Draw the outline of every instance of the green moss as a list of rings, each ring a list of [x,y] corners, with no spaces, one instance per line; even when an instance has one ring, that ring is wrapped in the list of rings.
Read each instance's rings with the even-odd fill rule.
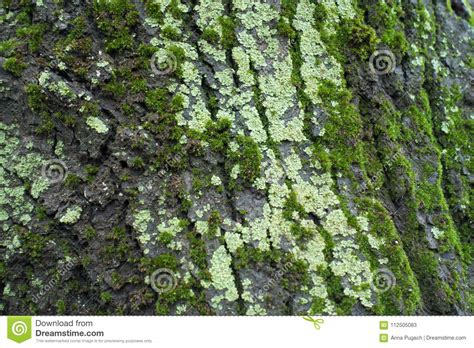
[[[182,110],[184,106],[184,97],[181,95],[176,95],[172,98],[170,107],[172,112],[177,112],[182,111]]]
[[[330,268],[327,268],[321,272],[321,275],[325,281],[326,288],[328,293],[328,298],[332,300],[336,307],[336,315],[350,315],[353,307],[357,300],[344,294],[344,289],[342,285],[341,278],[334,275]]]
[[[219,24],[221,25],[222,33],[221,43],[222,45],[225,49],[229,49],[236,45],[235,27],[235,23],[234,21],[231,17],[225,16],[219,18]]]
[[[281,3],[281,15],[289,19],[293,18],[296,12],[298,2],[293,0],[282,0]]]
[[[23,38],[27,39],[28,45],[29,50],[34,53],[38,51],[42,42],[44,33],[47,31],[48,27],[45,23],[39,23],[37,24],[33,24],[26,27],[21,28],[17,29],[17,35],[19,38]]]
[[[107,235],[107,242],[105,246],[102,251],[104,256],[107,260],[124,260],[129,259],[132,254],[132,249],[127,238],[126,228],[116,226],[112,229],[112,233]],[[114,283],[117,288],[122,287],[124,283],[130,283],[135,280],[124,280],[118,273],[114,272],[111,276]]]
[[[114,97],[118,99],[119,99],[126,95],[127,91],[127,89],[126,84],[122,82],[113,81],[104,85],[104,90],[109,93]]]
[[[88,182],[92,182],[95,177],[99,171],[100,167],[95,165],[87,164],[84,168],[85,172],[87,176],[86,179]]]
[[[1,54],[6,57],[8,57],[12,55],[20,44],[21,43],[17,40],[13,38],[8,40],[0,41],[0,54]]]
[[[260,263],[265,260],[276,263],[280,263],[284,261],[283,259],[282,251],[277,249],[268,250],[264,251],[258,248],[254,248],[249,246],[239,247],[236,251],[234,260],[236,269],[249,268],[251,263]],[[294,267],[302,267],[307,268],[307,264],[303,262],[303,264],[296,263]]]
[[[208,237],[216,237],[219,230],[222,223],[222,219],[220,214],[218,210],[213,210],[210,215],[208,219]]]
[[[166,110],[165,108],[168,106],[168,91],[164,88],[154,88],[156,89],[149,90],[146,94],[145,99],[145,103],[148,108],[152,111],[157,112],[162,112]]]
[[[112,239],[116,241],[123,241],[125,238],[126,240],[126,229],[122,227],[114,227],[112,230]]]
[[[106,36],[106,43],[105,47],[108,52],[121,52],[133,48],[135,41],[131,34],[130,29],[135,27],[138,23],[139,14],[132,2],[128,0],[94,0],[93,8],[96,15],[96,22],[97,26]]]
[[[403,54],[407,51],[409,44],[406,38],[404,33],[394,29],[390,29],[385,31],[381,39],[381,41],[385,43],[390,47],[397,49]]]
[[[146,92],[147,88],[147,83],[146,79],[136,78],[134,78],[131,83],[130,86],[130,88],[131,92],[136,93],[142,93]]]
[[[377,2],[374,7],[375,15],[369,20],[373,21],[375,27],[381,31],[381,41],[390,47],[396,53],[400,55],[404,55],[408,48],[408,42],[406,39],[404,32],[404,28],[400,20],[404,15],[403,9],[397,1],[389,5],[387,2]]]
[[[37,205],[35,208],[35,215],[39,222],[40,221],[44,221],[47,217],[47,210],[44,206],[40,205]]]
[[[167,315],[170,313],[169,306],[168,304],[164,304],[160,301],[157,301],[155,305],[155,314],[158,315]]]
[[[306,228],[297,223],[293,223],[292,225],[291,223],[290,231],[294,237],[297,241],[306,241],[310,239],[314,234],[314,232],[312,229]]]
[[[285,202],[284,207],[283,216],[288,220],[292,220],[293,218],[293,212],[297,212],[300,218],[302,219],[307,216],[307,214],[303,206],[298,202],[296,193],[292,190],[289,195]]]
[[[165,245],[169,246],[168,245],[174,240],[174,237],[172,233],[168,232],[161,232],[159,236],[159,241]]]
[[[14,57],[6,58],[2,66],[6,71],[10,72],[17,77],[21,77],[22,73],[27,66],[27,65],[20,60]]]
[[[58,299],[55,305],[56,309],[56,314],[59,315],[64,315],[66,312],[66,304],[64,300],[62,299]]]
[[[328,10],[324,4],[322,3],[316,3],[314,8],[313,17],[315,22],[315,26],[318,31],[323,32],[324,30],[324,26],[325,22],[328,17]]]
[[[176,257],[171,254],[165,253],[153,258],[144,258],[146,257],[140,259],[140,265],[143,272],[150,274],[157,269],[161,268],[165,268],[169,269],[173,271],[177,271],[179,263]]]
[[[77,189],[82,182],[82,181],[81,177],[72,173],[68,173],[64,181],[65,186],[71,189]]]
[[[341,27],[340,34],[340,39],[348,44],[340,47],[345,47],[356,54],[360,59],[366,61],[373,52],[375,51],[378,40],[375,32],[373,28],[365,24],[359,19],[349,21],[345,21]]]
[[[226,118],[222,118],[214,122],[210,121],[206,124],[206,129],[203,136],[197,136],[210,144],[211,149],[217,153],[223,153],[227,148],[231,138],[229,130],[231,126],[231,121]]]
[[[378,314],[398,314],[402,313],[410,315],[414,314],[420,308],[422,304],[418,282],[410,266],[409,260],[406,254],[400,237],[392,221],[390,216],[383,206],[377,201],[369,199],[361,199],[360,202],[361,209],[365,212],[370,227],[366,234],[360,233],[357,235],[358,243],[364,253],[369,258],[372,269],[383,268],[387,268],[392,272],[395,278],[395,286],[389,288],[388,291],[377,294],[377,302],[374,308],[374,312]],[[383,241],[377,249],[368,241],[368,237],[375,238]],[[388,260],[387,264],[382,266],[379,262],[380,258]]]
[[[92,48],[93,44],[92,39],[88,33],[87,28],[87,20],[85,16],[79,16],[70,21],[71,28],[66,37],[62,37],[57,40],[55,44],[54,51],[57,58],[78,75],[84,77],[87,75],[87,69],[83,63],[83,59],[92,53]]]
[[[112,300],[112,294],[110,292],[106,291],[100,293],[100,299],[102,303],[107,304],[111,302]]]
[[[182,76],[182,65],[186,59],[186,54],[183,48],[179,46],[175,45],[171,45],[167,48],[169,55],[170,55],[175,58],[176,66],[174,72],[177,76]]]
[[[139,156],[135,156],[132,160],[131,165],[132,168],[137,169],[143,169],[145,168],[145,164],[144,160],[140,157]]]
[[[183,302],[191,306],[197,305],[197,300],[194,292],[190,290],[191,285],[184,284],[178,284],[173,290],[160,294],[160,295],[156,304],[155,309],[156,314],[161,315],[169,314],[169,308],[179,302],[183,303]]]
[[[190,258],[203,273],[203,275],[207,275],[204,279],[208,279],[209,275],[206,271],[207,267],[205,243],[200,239],[199,239],[197,234],[193,232],[188,232],[186,235],[190,243]]]
[[[174,28],[170,26],[166,26],[162,29],[161,34],[164,38],[170,39],[168,40],[179,41],[181,37],[181,33]]]
[[[153,0],[146,0],[145,2],[145,6],[147,14],[152,18],[159,24],[163,23],[164,16],[160,3],[157,2]]]
[[[29,84],[25,86],[25,92],[27,93],[28,97],[28,103],[30,108],[34,111],[40,111],[44,109],[45,105],[45,96],[43,95],[41,87],[37,84]]]
[[[288,19],[284,17],[280,17],[278,21],[277,28],[279,34],[283,36],[287,37],[290,39],[296,39],[297,35],[296,31],[293,28],[289,22]]]
[[[318,91],[323,103],[324,109],[330,114],[324,126],[325,132],[324,136],[316,142],[329,149],[328,155],[333,166],[341,170],[350,177],[354,176],[350,169],[352,163],[358,160],[361,164],[364,160],[360,157],[362,153],[356,145],[359,141],[363,123],[357,110],[351,102],[352,96],[348,90],[336,87],[332,82],[325,80],[320,85]]]
[[[44,250],[46,247],[48,239],[40,234],[29,231],[25,229],[18,229],[22,242],[22,248],[30,257],[34,259],[38,259],[44,254]]]
[[[405,157],[400,155],[394,162],[394,168],[390,171],[394,174],[389,175],[388,187],[402,187],[401,192],[405,191],[404,203],[409,213],[405,216],[406,224],[406,229],[412,233],[401,234],[402,241],[410,261],[410,265],[417,279],[421,292],[424,304],[429,308],[440,313],[448,313],[454,302],[457,292],[446,291],[446,286],[440,278],[438,270],[441,265],[435,252],[429,249],[424,228],[419,222],[417,216],[417,211],[422,208],[416,198],[415,177],[411,164]],[[453,288],[458,288],[458,280],[450,279],[449,286]],[[450,241],[450,248],[455,247],[459,253],[459,247],[457,242]],[[400,193],[393,191],[392,196],[399,200]],[[458,272],[451,268],[451,272]]]
[[[202,33],[201,37],[202,39],[207,41],[212,44],[218,44],[220,39],[219,33],[215,30],[211,28],[205,28]]]
[[[179,0],[171,0],[168,5],[167,7],[167,11],[169,11],[174,19],[183,19],[183,17],[185,14],[181,9],[180,7],[181,3]]]
[[[238,164],[240,168],[239,178],[244,186],[250,187],[253,184],[254,180],[260,176],[260,170],[262,158],[258,145],[250,136],[238,135],[235,140],[239,147],[237,152],[231,150],[226,153],[228,157],[231,165],[227,167],[228,172],[230,173],[233,167]],[[236,184],[231,183],[231,187]]]
[[[88,240],[94,240],[96,238],[97,234],[96,230],[91,226],[89,225],[87,225],[84,231],[84,237]]]

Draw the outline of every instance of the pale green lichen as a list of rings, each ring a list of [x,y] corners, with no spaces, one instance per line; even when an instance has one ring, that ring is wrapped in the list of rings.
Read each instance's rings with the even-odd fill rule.
[[[176,309],[176,314],[179,315],[180,315],[186,312],[187,308],[187,305],[185,304],[181,305],[178,305]]]
[[[211,265],[209,270],[211,275],[212,282],[212,286],[217,290],[221,290],[225,291],[222,299],[226,299],[228,301],[234,301],[238,299],[238,294],[237,289],[235,285],[235,281],[234,276],[231,269],[232,258],[227,252],[224,246],[221,245],[213,254],[211,260]],[[217,305],[218,303],[221,301],[217,301]]]
[[[342,82],[342,68],[335,58],[329,55],[324,44],[321,39],[319,33],[314,27],[314,19],[307,14],[315,12],[315,5],[307,0],[303,0],[298,3],[296,16],[293,22],[295,27],[301,34],[301,40],[300,49],[303,61],[300,71],[305,85],[305,92],[314,104],[320,104],[321,100],[318,94],[319,85],[321,81],[327,80],[332,82],[336,86],[340,86]]]
[[[61,80],[57,81],[51,81],[51,73],[45,71],[40,74],[38,80],[40,85],[44,88],[46,88],[51,92],[70,101],[75,100],[77,97],[73,90],[69,87],[67,83]]]
[[[234,166],[231,171],[230,176],[232,179],[236,180],[238,178],[240,171],[240,165],[238,164]]]
[[[444,232],[445,231],[441,230],[435,226],[435,227],[432,228],[431,231],[434,237],[434,238],[438,240],[444,236]]]
[[[103,134],[107,133],[109,129],[107,126],[100,118],[96,117],[89,116],[86,121],[86,123],[90,128],[94,129],[97,133],[102,134]]]
[[[174,250],[182,250],[182,242],[174,240],[177,234],[183,231],[187,224],[186,220],[183,220],[175,217],[169,220],[164,221],[157,226],[157,228],[159,235],[162,239],[166,238],[170,238],[172,240],[168,243],[168,247]],[[145,242],[144,240],[141,241]]]
[[[61,157],[63,155],[64,149],[64,142],[60,140],[58,140],[55,147],[54,152],[56,156]]]
[[[34,181],[31,188],[31,194],[33,198],[39,198],[40,194],[47,190],[49,186],[49,181],[45,178],[41,177]]]
[[[148,224],[153,221],[153,219],[149,210],[141,210],[134,214],[133,228],[138,232],[141,234],[145,234],[147,232],[148,228]]]
[[[39,168],[41,168],[43,161],[41,156],[37,154],[33,153],[28,153],[25,157],[21,157],[14,167],[16,173],[20,178],[24,179],[31,178],[31,174],[35,172],[39,172]]]
[[[220,177],[216,176],[217,175],[213,175],[211,178],[211,184],[215,186],[219,186],[222,185],[222,181],[221,181]]]
[[[224,236],[225,238],[226,244],[228,248],[231,253],[235,253],[238,248],[243,246],[243,242],[238,233],[230,232],[226,232]]]
[[[208,234],[207,233],[209,228],[208,226],[208,222],[206,221],[197,221],[195,222],[196,232],[198,233],[202,235]]]
[[[150,252],[150,247],[156,244],[158,240],[158,236],[159,232],[158,227],[152,229],[155,219],[150,210],[144,209],[146,210],[138,210],[133,213],[133,221],[132,225],[134,229],[137,233],[137,240],[139,241],[145,255]],[[160,227],[160,228],[163,233],[166,233],[166,226],[172,227],[163,222]],[[146,190],[143,186],[141,191]],[[173,246],[178,247],[175,243]]]
[[[0,210],[0,221],[6,221],[9,217],[8,213],[5,210],[1,209]]]
[[[362,231],[367,232],[368,232],[369,228],[369,223],[368,219],[364,216],[357,216],[356,219]]]
[[[26,192],[25,185],[21,185],[17,178],[29,183],[32,178],[38,178],[31,185],[31,194],[33,198],[38,198],[41,193],[47,188],[47,184],[42,177],[39,176],[42,163],[43,163],[41,156],[33,152],[32,146],[32,142],[20,142],[15,135],[17,132],[17,127],[13,125],[5,125],[0,122],[0,209],[2,212],[2,221],[12,220],[11,222],[15,223],[26,224],[31,221],[31,214],[34,208],[32,201],[25,196]],[[21,155],[22,152],[29,152],[25,155]]]
[[[74,224],[80,219],[82,211],[82,208],[79,206],[74,206],[72,207],[68,207],[65,213],[59,220],[61,223],[68,224]]]
[[[378,250],[382,244],[382,241],[378,238],[372,235],[373,234],[368,234],[367,237],[369,244],[372,248]]]
[[[258,304],[254,305],[249,306],[248,311],[247,309],[246,315],[251,316],[259,315],[262,316],[267,315],[265,308]]]

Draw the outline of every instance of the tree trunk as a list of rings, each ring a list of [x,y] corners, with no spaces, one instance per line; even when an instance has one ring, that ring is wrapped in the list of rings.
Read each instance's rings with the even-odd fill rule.
[[[95,0],[3,0],[0,12],[0,250],[0,313],[66,314],[295,315],[318,314],[341,315],[407,315],[472,314],[473,242],[472,167],[473,39],[471,6],[465,0],[431,1],[269,0],[265,1]]]

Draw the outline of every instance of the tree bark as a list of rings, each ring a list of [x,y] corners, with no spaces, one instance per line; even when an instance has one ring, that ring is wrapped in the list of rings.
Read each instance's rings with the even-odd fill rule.
[[[311,0],[223,1],[47,0],[27,1],[3,0],[0,12],[0,232],[0,313],[67,314],[256,315],[412,315],[472,315],[473,240],[472,175],[473,38],[471,5],[462,0],[434,1]]]

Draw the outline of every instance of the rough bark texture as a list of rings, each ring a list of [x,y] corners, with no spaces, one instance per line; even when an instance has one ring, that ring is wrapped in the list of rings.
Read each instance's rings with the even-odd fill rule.
[[[396,314],[472,314],[473,245],[472,174],[473,39],[471,7],[466,0],[356,1],[344,0],[190,1],[170,0],[1,0],[0,19],[0,313],[68,314],[275,315],[332,314],[339,315]]]

